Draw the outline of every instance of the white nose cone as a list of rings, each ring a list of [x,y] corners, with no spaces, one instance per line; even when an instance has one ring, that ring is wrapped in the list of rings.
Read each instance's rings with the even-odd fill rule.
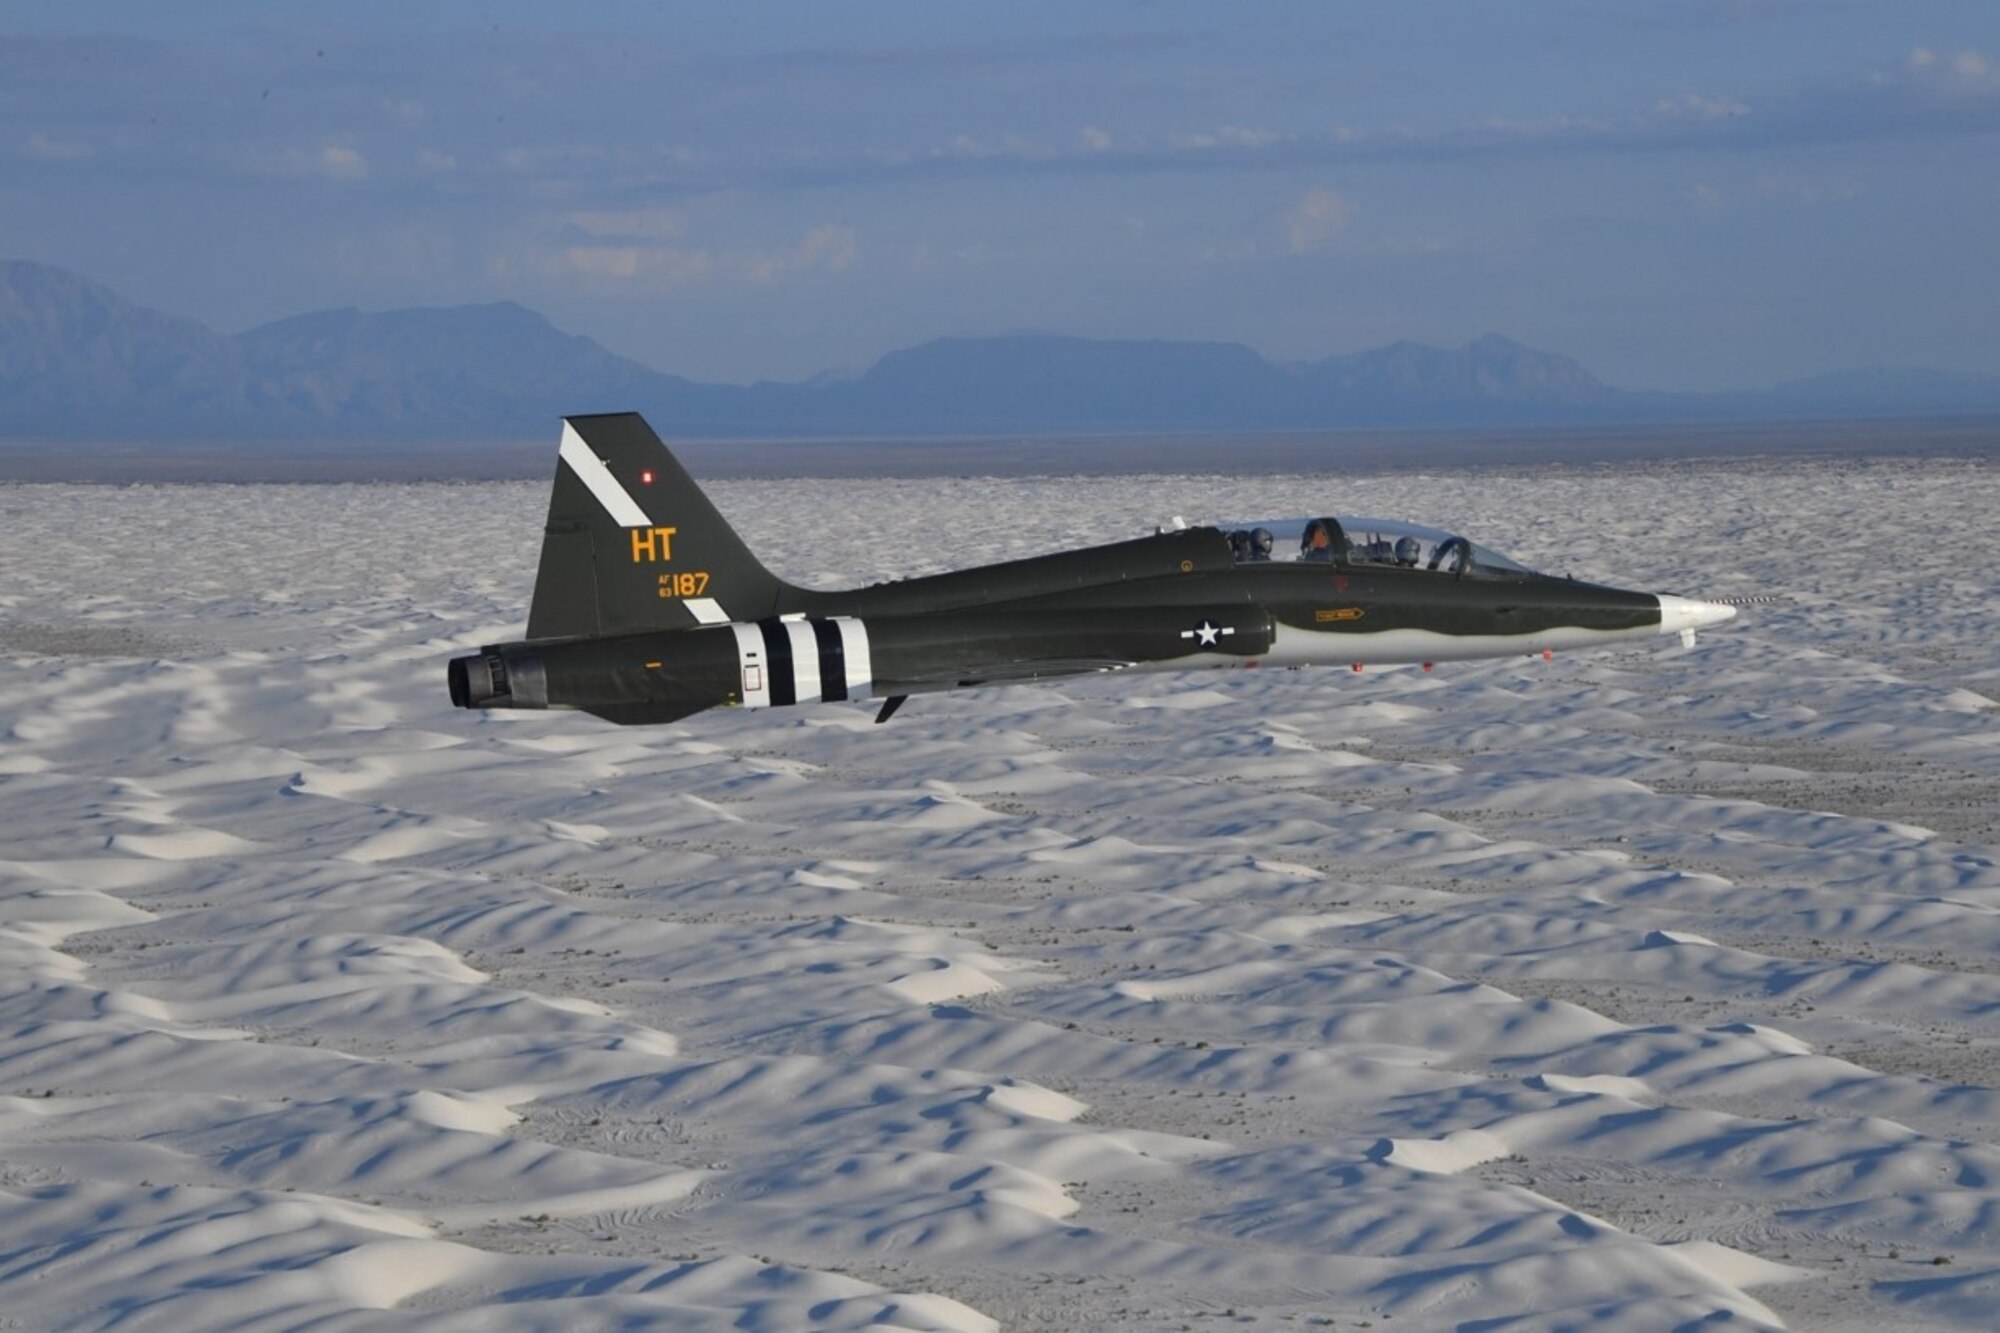
[[[1661,616],[1660,634],[1687,633],[1726,622],[1737,616],[1737,607],[1725,604],[1679,597],[1667,594],[1657,594]]]

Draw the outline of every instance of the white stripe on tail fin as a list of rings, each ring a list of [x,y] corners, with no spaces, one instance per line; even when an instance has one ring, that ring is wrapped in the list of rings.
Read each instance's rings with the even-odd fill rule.
[[[802,594],[767,571],[638,413],[566,417],[527,630],[530,639],[609,635],[756,620],[787,610]]]

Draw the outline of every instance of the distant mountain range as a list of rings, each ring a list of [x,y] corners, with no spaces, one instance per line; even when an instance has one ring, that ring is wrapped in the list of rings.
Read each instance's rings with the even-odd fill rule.
[[[1875,369],[1822,375],[1751,392],[1700,394],[1631,391],[1604,385],[1577,362],[1491,334],[1452,350],[1407,343],[1310,362],[1273,362],[1238,344],[1022,336],[942,339],[886,355],[861,374],[742,386],[694,382],[623,358],[515,303],[365,313],[351,308],[305,314],[230,336],[130,302],[77,274],[31,262],[0,262],[0,439],[190,441],[540,439],[562,413],[639,409],[665,434],[684,437],[985,435],[1087,432],[1594,424],[1711,420],[2000,414],[2000,377]]]

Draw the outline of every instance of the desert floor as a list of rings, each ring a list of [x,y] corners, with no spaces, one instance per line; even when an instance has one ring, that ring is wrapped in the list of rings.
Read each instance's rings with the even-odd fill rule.
[[[1124,675],[914,699],[885,727],[864,704],[708,714],[666,728],[618,729],[579,715],[464,713],[445,699],[447,657],[521,632],[546,497],[543,484],[0,486],[0,1327],[42,1329],[1671,1328],[1726,1315],[1743,1328],[1987,1328],[2000,1294],[2000,464],[1976,459],[1804,458],[1305,476],[725,481],[716,499],[780,574],[826,587],[1137,535],[1163,519],[1360,511],[1440,523],[1550,572],[1696,595],[1780,594],[1699,640],[1416,670]]]

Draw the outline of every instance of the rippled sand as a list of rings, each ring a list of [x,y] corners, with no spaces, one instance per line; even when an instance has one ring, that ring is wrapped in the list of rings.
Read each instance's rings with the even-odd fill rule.
[[[0,488],[0,1315],[31,1328],[993,1328],[1313,1327],[1664,1328],[1727,1314],[1746,1328],[1987,1328],[2000,1278],[2000,598],[2000,468],[1984,461],[1826,459],[1370,476],[726,482],[716,496],[780,573],[823,587],[1134,535],[1165,519],[1343,510],[1435,521],[1552,572],[1697,595],[1785,594],[1699,642],[1417,670],[1110,677],[913,699],[889,726],[842,704],[623,731],[576,715],[473,715],[447,705],[445,658],[521,630],[546,493],[540,484]]]

